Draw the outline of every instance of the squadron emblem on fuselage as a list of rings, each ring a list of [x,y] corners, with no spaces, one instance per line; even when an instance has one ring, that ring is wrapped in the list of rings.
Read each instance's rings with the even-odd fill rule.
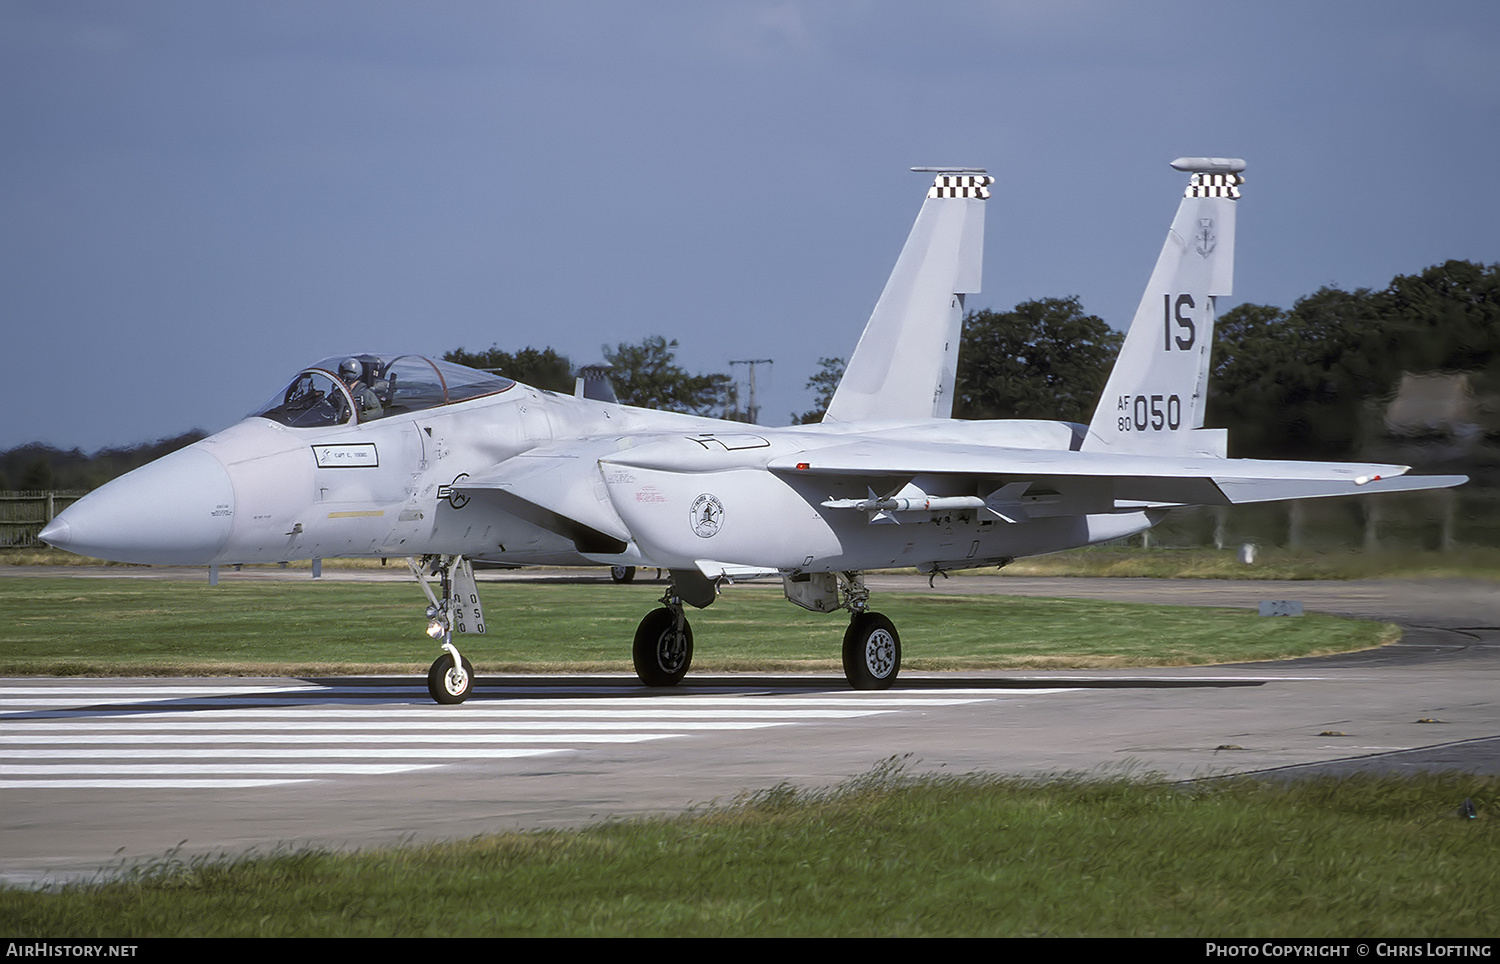
[[[718,533],[722,524],[723,508],[721,503],[714,495],[706,493],[696,498],[690,509],[690,524],[695,534],[702,538],[710,538]]]

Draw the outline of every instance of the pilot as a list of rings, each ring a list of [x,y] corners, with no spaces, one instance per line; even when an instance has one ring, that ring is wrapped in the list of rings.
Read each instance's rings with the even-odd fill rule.
[[[339,375],[346,385],[355,401],[359,414],[360,422],[380,417],[383,409],[378,396],[368,384],[363,381],[363,366],[357,358],[349,357],[339,364]]]

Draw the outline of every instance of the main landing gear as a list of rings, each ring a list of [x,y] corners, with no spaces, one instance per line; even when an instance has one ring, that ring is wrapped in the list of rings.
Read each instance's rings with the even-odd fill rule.
[[[869,591],[864,582],[862,572],[810,574],[809,583],[817,583],[814,598],[826,604],[829,595],[838,599],[837,607],[849,610],[852,617],[843,637],[842,662],[846,678],[853,688],[863,690],[881,690],[889,688],[899,676],[901,657],[900,638],[892,622],[882,614],[868,610]],[[807,605],[791,591],[792,582],[789,578],[786,582],[788,598],[800,605]]]
[[[865,690],[877,690],[889,688],[899,676],[901,656],[900,638],[892,622],[886,617],[868,609],[869,591],[860,572],[796,573],[783,577],[783,589],[788,600],[810,611],[824,613],[842,609],[852,615],[843,639],[842,662],[846,678],[853,688]]]
[[[426,613],[428,620],[427,634],[440,642],[444,652],[430,667],[427,678],[429,694],[439,704],[456,704],[464,702],[471,694],[475,676],[472,664],[460,652],[453,641],[454,634],[485,633],[484,619],[471,564],[460,556],[424,556],[420,563],[412,559],[406,559],[408,567],[417,579],[429,601]],[[428,581],[430,576],[439,576],[441,599],[434,592]]]
[[[842,661],[846,678],[854,689],[880,690],[889,688],[899,676],[901,657],[900,637],[892,622],[882,614],[867,610],[869,593],[860,572],[800,574],[783,578],[787,599],[813,612],[850,611],[851,619],[843,638]],[[716,586],[694,573],[672,570],[673,581],[660,600],[662,605],[642,619],[634,637],[633,658],[635,671],[643,684],[654,687],[675,685],[685,677],[693,656],[693,633],[684,612],[684,601],[701,609],[712,601]]]
[[[693,633],[684,611],[685,604],[700,608],[710,605],[718,595],[718,581],[710,580],[695,570],[670,570],[670,581],[660,600],[661,607],[647,614],[638,626],[633,643],[633,664],[638,677],[645,685],[655,687],[676,685],[686,675],[691,663],[693,652]]]
[[[637,675],[645,685],[655,687],[676,685],[686,674],[693,656],[693,637],[691,627],[685,616],[681,602],[664,598],[664,605],[648,614],[639,624],[633,642],[633,663]]]
[[[861,611],[854,613],[844,635],[842,657],[845,676],[853,688],[864,690],[879,690],[889,688],[899,675],[901,651],[899,635],[890,620],[880,613]]]

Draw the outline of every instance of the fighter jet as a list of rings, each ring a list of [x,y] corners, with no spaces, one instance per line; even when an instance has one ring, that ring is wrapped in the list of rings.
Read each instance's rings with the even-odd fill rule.
[[[1216,300],[1231,293],[1236,213],[1246,165],[1239,159],[1200,157],[1172,161],[1189,181],[1094,418],[1086,425],[1049,420],[952,420],[956,364],[966,297],[980,290],[984,208],[993,180],[982,168],[913,168],[935,175],[918,217],[820,425],[771,428],[629,407],[581,382],[573,397],[539,390],[503,377],[409,354],[354,351],[310,364],[244,421],[101,487],[66,510],[40,533],[45,542],[77,553],[121,562],[209,566],[350,557],[404,558],[427,597],[428,632],[443,649],[427,675],[437,702],[460,703],[473,691],[473,667],[463,653],[486,629],[471,562],[656,568],[671,574],[659,606],[643,618],[633,640],[634,669],[646,686],[673,686],[689,671],[695,641],[685,608],[709,606],[735,579],[779,576],[787,600],[812,612],[848,612],[842,652],[845,675],[856,689],[886,689],[899,677],[902,643],[893,622],[871,609],[865,571],[910,566],[926,573],[1005,565],[1016,558],[1115,540],[1151,528],[1172,508],[1449,487],[1466,482],[1463,476],[1410,477],[1407,466],[1228,459],[1225,431],[1203,427]]]

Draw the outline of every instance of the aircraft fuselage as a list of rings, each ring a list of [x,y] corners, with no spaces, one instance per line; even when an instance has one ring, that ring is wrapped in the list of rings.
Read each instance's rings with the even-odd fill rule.
[[[1010,521],[974,507],[895,512],[874,525],[869,513],[825,506],[825,502],[894,494],[915,481],[923,498],[966,497],[974,502],[977,487],[951,492],[944,482],[891,473],[852,480],[767,470],[778,459],[815,458],[818,450],[847,444],[875,431],[884,439],[934,439],[932,423],[840,423],[779,429],[645,410],[541,391],[517,383],[494,395],[370,422],[306,428],[255,416],[107,485],[68,511],[66,531],[50,531],[48,539],[83,554],[147,564],[220,565],[345,557],[407,557],[441,553],[515,564],[634,565],[727,572],[749,569],[810,572],[910,566],[926,569],[983,564],[1131,535],[1154,523],[1147,511],[1117,511],[1113,499],[1078,482],[1047,486],[1027,497],[1026,519]],[[535,453],[548,494],[568,488],[597,505],[603,542],[557,531],[534,493],[482,486],[486,470]],[[1037,421],[966,423],[943,424],[941,433],[974,444],[1067,448],[1077,427]],[[570,453],[547,461],[548,445],[565,439]]]

